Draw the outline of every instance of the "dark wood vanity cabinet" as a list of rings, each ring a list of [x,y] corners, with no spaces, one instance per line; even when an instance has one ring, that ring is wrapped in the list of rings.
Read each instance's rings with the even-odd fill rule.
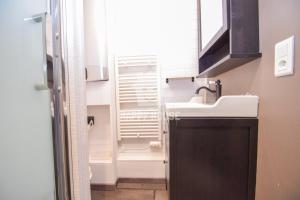
[[[167,167],[166,167],[169,196],[169,200],[255,200],[256,173],[258,122],[257,118],[179,118],[175,120],[168,120],[168,130],[166,134]]]

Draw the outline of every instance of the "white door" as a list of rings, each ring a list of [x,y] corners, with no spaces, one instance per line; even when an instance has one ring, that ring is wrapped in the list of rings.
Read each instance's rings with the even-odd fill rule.
[[[37,14],[46,12],[47,8],[47,4],[46,0],[0,0],[0,96],[0,200],[55,200],[55,181],[51,113],[51,108],[50,91],[42,88],[45,83],[44,70],[45,55],[44,46],[43,20]]]

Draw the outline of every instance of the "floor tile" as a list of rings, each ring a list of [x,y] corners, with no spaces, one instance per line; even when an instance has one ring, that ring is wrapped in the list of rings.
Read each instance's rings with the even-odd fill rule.
[[[124,189],[120,189],[122,190],[110,191],[92,191],[92,200],[154,200],[154,191],[150,190],[136,190]]]
[[[155,184],[151,183],[143,183],[141,186],[142,189],[158,190],[166,190],[166,185],[164,184],[159,184],[153,183]]]
[[[156,192],[155,190],[155,200],[168,200],[168,192],[166,191],[161,190],[157,190]]]
[[[120,189],[134,189],[151,190],[166,190],[166,186],[165,184],[155,183],[118,183],[117,188]]]
[[[118,182],[116,190],[112,191],[106,191],[92,190],[92,200],[168,200],[168,195],[166,189],[166,184],[160,181],[155,182],[151,181],[145,181],[137,182],[134,180],[128,180],[127,182],[123,181]]]
[[[140,183],[118,183],[117,186],[118,189],[142,189],[142,184]]]

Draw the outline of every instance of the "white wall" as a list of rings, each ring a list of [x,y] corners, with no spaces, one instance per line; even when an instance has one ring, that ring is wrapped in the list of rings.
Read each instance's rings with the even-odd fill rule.
[[[112,101],[114,101],[113,95],[114,91],[114,89],[111,84],[112,80],[108,80],[110,81],[92,82],[87,82],[87,88],[86,93],[87,101],[87,105],[111,105]]]
[[[94,162],[98,160],[98,161],[101,160],[112,161],[112,134],[110,124],[110,107],[108,106],[88,106],[88,111],[87,109],[88,116],[94,116],[95,122],[94,126],[90,129],[88,133],[89,143],[89,153],[90,161]]]
[[[162,73],[170,73],[170,75],[187,73],[188,74],[196,74],[197,72],[198,43],[197,20],[197,0],[140,0],[115,0],[116,16],[116,53],[121,55],[134,54],[153,53],[160,56],[161,65],[163,66]]]
[[[197,0],[119,0],[115,0],[116,14],[115,27],[116,25],[116,53],[121,55],[134,54],[153,53],[159,55],[161,67],[162,87],[162,101],[187,101],[192,97],[198,84],[193,83],[189,80],[180,80],[172,81],[168,84],[165,84],[165,77],[190,76],[195,76],[198,72],[198,27]]]

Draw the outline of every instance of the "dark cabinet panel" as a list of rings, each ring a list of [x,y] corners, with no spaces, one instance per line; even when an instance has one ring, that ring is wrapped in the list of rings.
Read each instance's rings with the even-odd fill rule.
[[[254,200],[256,165],[257,127],[257,119],[229,119],[193,118],[189,119],[186,118],[178,120],[169,120],[169,157],[169,171],[170,175],[169,179],[169,188],[170,200],[229,200]]]

